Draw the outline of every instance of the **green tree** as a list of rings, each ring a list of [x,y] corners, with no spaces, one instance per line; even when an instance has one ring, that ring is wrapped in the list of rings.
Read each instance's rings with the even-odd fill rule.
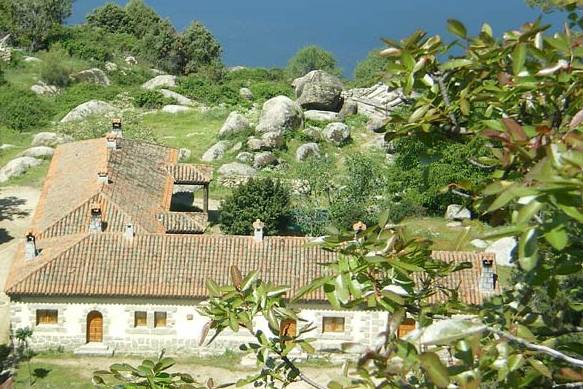
[[[259,218],[265,225],[265,232],[268,234],[275,234],[282,230],[286,218],[289,212],[289,189],[279,181],[269,178],[264,179],[251,179],[234,190],[232,194],[223,201],[220,207],[220,222],[222,231],[229,234],[247,235],[253,231],[252,223]]]
[[[44,58],[42,64],[41,63],[40,76],[41,80],[50,85],[54,85],[62,88],[67,86],[71,83],[70,76],[73,71],[72,67],[68,65],[67,60],[70,56],[66,50],[60,47],[53,47]]]
[[[388,61],[379,55],[377,50],[369,53],[367,58],[357,64],[354,73],[354,78],[353,82],[356,87],[368,87],[380,81],[382,81],[386,73]]]
[[[221,45],[206,27],[201,22],[193,22],[180,36],[180,49],[182,53],[184,62],[182,66],[182,70],[184,74],[196,73],[207,67],[216,66],[223,67],[220,63],[221,59],[222,51]]]
[[[315,45],[311,45],[301,49],[290,59],[287,67],[287,71],[290,78],[295,78],[300,77],[314,70],[322,70],[335,75],[340,75],[341,71],[337,66],[336,60],[331,52],[325,50]]]
[[[66,18],[71,15],[73,0],[21,0],[17,1],[13,0],[11,3],[12,31],[20,44],[28,44],[30,51],[35,51],[45,46],[51,30],[54,26],[62,24]]]
[[[102,28],[110,32],[115,33],[130,32],[126,10],[118,4],[114,3],[108,3],[101,7],[97,8],[91,11],[86,17],[87,21],[90,26]]]

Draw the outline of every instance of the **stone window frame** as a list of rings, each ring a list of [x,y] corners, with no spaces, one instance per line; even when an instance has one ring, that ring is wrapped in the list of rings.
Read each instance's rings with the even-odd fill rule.
[[[177,333],[176,327],[177,307],[164,306],[138,305],[132,305],[125,308],[127,315],[127,326],[125,331],[127,335],[176,335]],[[135,312],[146,312],[147,324],[145,327],[135,327]],[[155,312],[166,312],[166,327],[155,327]]]
[[[352,334],[353,327],[354,313],[350,312],[324,311],[319,311],[314,313],[315,323],[317,323],[318,339],[321,340],[336,340],[351,341],[353,337]],[[335,317],[344,319],[344,332],[323,332],[323,321],[324,317]]]
[[[29,304],[29,322],[34,332],[42,333],[46,333],[55,332],[62,333],[66,332],[65,323],[65,306],[54,304]],[[37,310],[53,310],[57,311],[57,324],[37,324]]]

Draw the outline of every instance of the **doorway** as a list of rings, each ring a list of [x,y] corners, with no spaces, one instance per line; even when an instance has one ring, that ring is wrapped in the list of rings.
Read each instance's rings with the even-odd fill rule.
[[[103,341],[103,318],[101,313],[97,311],[91,311],[87,316],[87,343],[99,343]]]

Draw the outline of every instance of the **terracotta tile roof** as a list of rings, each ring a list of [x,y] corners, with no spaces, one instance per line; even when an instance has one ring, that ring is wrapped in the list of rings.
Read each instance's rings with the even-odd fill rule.
[[[175,234],[182,233],[186,234],[191,233],[200,233],[204,232],[208,224],[208,214],[200,212],[166,212],[159,214],[158,219],[164,227],[166,233],[173,233]]]
[[[125,223],[132,223],[138,232],[162,233],[166,231],[166,227],[158,218],[161,213],[169,211],[175,178],[168,170],[182,172],[184,179],[210,180],[212,176],[211,168],[201,165],[177,165],[178,153],[175,149],[134,140],[118,139],[118,148],[114,150],[108,149],[106,140],[103,138],[71,143],[59,146],[55,151],[33,220],[32,227],[40,239],[86,232],[88,227],[89,209],[94,202],[98,202],[103,208],[104,225],[107,231],[122,231]],[[204,216],[192,218],[190,233],[196,222],[197,231],[204,231]],[[97,178],[98,171],[107,171],[109,183],[100,185]]]
[[[67,249],[48,259],[42,254],[38,259],[42,265],[33,269],[28,276],[10,280],[6,293],[10,295],[97,296],[196,298],[207,298],[206,279],[213,279],[222,284],[229,283],[229,268],[234,264],[244,273],[259,269],[262,279],[278,284],[291,286],[291,296],[300,288],[323,273],[325,268],[319,264],[335,260],[335,254],[307,244],[307,239],[294,237],[268,237],[262,242],[255,242],[251,236],[142,234],[129,240],[120,233],[89,234]],[[450,287],[460,286],[460,293],[464,301],[477,304],[483,300],[479,288],[479,277],[482,259],[491,254],[435,252],[434,257],[441,260],[459,262],[468,261],[473,263],[474,268],[462,271],[443,280],[444,284]],[[319,290],[306,298],[310,301],[326,301],[323,292]],[[434,301],[444,296],[434,296]]]
[[[170,175],[173,177],[176,184],[192,184],[192,185],[209,183],[212,179],[212,168],[206,165],[175,164],[177,165],[172,165],[167,168]]]

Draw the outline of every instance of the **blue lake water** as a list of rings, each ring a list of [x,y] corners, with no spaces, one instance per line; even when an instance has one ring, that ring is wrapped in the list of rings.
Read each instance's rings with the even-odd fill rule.
[[[488,21],[497,33],[516,27],[539,16],[541,11],[529,8],[522,0],[364,0],[357,1],[339,0],[297,0],[289,1],[267,0],[145,0],[161,15],[169,18],[179,30],[184,28],[193,20],[199,20],[206,24],[224,47],[224,62],[229,65],[261,66],[265,67],[284,66],[292,55],[300,48],[309,44],[315,44],[333,52],[346,75],[350,76],[356,63],[365,57],[370,50],[382,46],[381,37],[402,38],[418,29],[447,36],[446,20],[452,17],[463,21],[471,31],[478,31],[483,22]],[[92,9],[103,4],[107,0],[76,0],[70,23],[83,22],[85,15]],[[560,14],[544,15],[545,21],[558,25],[563,19]],[[123,5],[127,1],[117,0]]]

